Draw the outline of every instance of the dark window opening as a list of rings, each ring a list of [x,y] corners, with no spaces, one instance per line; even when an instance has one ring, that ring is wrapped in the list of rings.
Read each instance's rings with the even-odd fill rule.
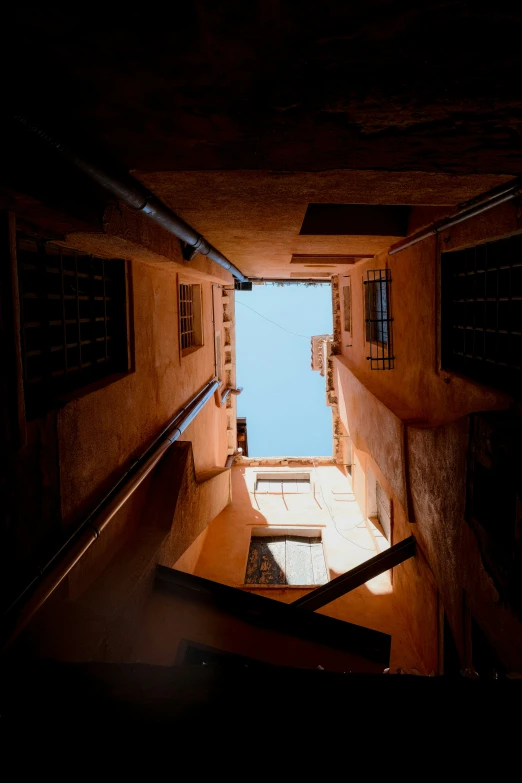
[[[247,421],[246,417],[237,417],[237,440],[238,448],[242,448],[242,456],[248,456],[248,438]]]
[[[181,640],[178,650],[177,665],[203,666],[218,666],[226,669],[247,668],[271,667],[271,664],[239,654],[227,651],[189,640]]]
[[[520,393],[522,386],[522,236],[519,235],[465,249],[441,254],[441,356],[443,368],[466,376],[473,380],[513,393]]]
[[[328,580],[321,537],[307,537],[292,535],[281,535],[279,536],[255,536],[251,538],[245,577],[245,584],[274,585],[317,585],[326,583]]]
[[[114,374],[128,372],[129,360],[127,334],[127,294],[125,261],[117,259],[107,260],[32,239],[19,237],[17,252],[19,279],[24,393],[27,418],[33,418],[54,407],[68,395]]]
[[[455,643],[453,634],[445,612],[444,611],[443,632],[443,672],[445,677],[460,677],[462,668],[460,658],[457,647]]]
[[[391,273],[387,268],[380,270],[368,270],[367,279],[364,283],[365,289],[365,313],[366,341],[369,345],[370,354],[367,358],[370,362],[371,369],[393,369],[394,361],[392,338],[391,295]]]
[[[410,206],[404,205],[331,204],[312,203],[308,205],[300,232],[301,235],[365,235],[399,237],[407,236]]]
[[[343,305],[344,325],[344,329],[347,333],[351,333],[352,327],[351,297],[351,281],[349,277],[345,283],[343,287]]]

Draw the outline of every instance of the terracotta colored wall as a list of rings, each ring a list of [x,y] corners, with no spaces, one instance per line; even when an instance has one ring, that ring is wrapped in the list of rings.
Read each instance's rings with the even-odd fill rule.
[[[334,359],[340,416],[349,428],[354,446],[353,487],[361,510],[366,511],[366,472],[371,469],[393,502],[393,543],[413,534],[417,538],[420,548],[416,561],[409,561],[395,570],[394,592],[398,597],[398,607],[405,617],[415,645],[425,660],[434,660],[433,640],[437,635],[437,587],[460,653],[464,656],[463,593],[465,589],[470,611],[485,630],[492,646],[508,668],[518,671],[522,665],[522,626],[510,611],[500,604],[497,592],[482,564],[477,541],[464,516],[466,489],[466,466],[469,431],[469,417],[435,428],[420,428],[404,424],[357,380],[347,368],[342,357]],[[425,558],[430,567],[424,567],[420,561]]]
[[[408,430],[412,498],[418,538],[436,577],[444,607],[458,648],[463,657],[465,652],[463,606],[463,590],[470,611],[485,632],[490,644],[509,671],[522,670],[522,625],[509,608],[501,603],[496,589],[482,563],[477,540],[471,528],[465,521],[465,485],[469,427],[468,417],[456,422],[431,430]]]
[[[310,471],[316,484],[316,503],[312,495],[285,496],[286,506],[281,496],[253,494],[254,479],[257,473],[280,471],[284,474],[289,468],[247,467],[239,465],[232,468],[232,502],[210,523],[203,541],[197,540],[176,564],[176,568],[223,583],[251,590],[274,599],[290,602],[307,593],[310,589],[295,587],[271,587],[243,586],[252,526],[313,526],[321,529],[327,568],[332,579],[371,557],[387,545],[380,529],[370,522],[366,522],[355,503],[350,481],[338,466],[292,465],[292,470]],[[384,574],[319,610],[324,614],[392,634],[391,666],[396,669],[399,665],[408,670],[414,667],[426,673],[437,667],[437,637],[432,631],[434,619],[432,590],[419,591],[419,603],[423,602],[425,622],[431,624],[424,644],[418,644],[408,629],[409,618],[406,611],[401,613],[398,603],[404,599],[404,591],[396,592],[395,581],[392,588],[388,574]],[[358,499],[365,494],[364,474],[356,468],[354,475]],[[358,452],[355,460],[366,463],[366,454]],[[401,529],[397,541],[410,534]]]
[[[364,383],[364,375],[360,381],[348,367],[345,358],[335,356],[333,360],[334,376],[334,385],[338,400],[339,415],[351,438],[352,442],[357,449],[371,455],[386,477],[403,506],[407,510],[407,482],[404,452],[404,425],[400,418],[373,394]]]
[[[66,660],[99,660],[120,661],[132,659],[132,651],[143,620],[145,606],[153,590],[155,569],[158,563],[171,567],[199,536],[204,534],[206,527],[228,502],[230,497],[230,470],[221,469],[201,481],[196,476],[190,443],[179,442],[173,445],[150,476],[131,497],[54,594],[36,615],[10,652],[15,657],[33,657]]]
[[[203,279],[204,346],[182,358],[179,349],[177,292],[179,277],[169,266],[157,267],[132,261],[132,283],[134,307],[135,371],[122,379],[70,403],[59,413],[58,422],[62,503],[63,516],[66,524],[79,518],[125,469],[132,458],[146,447],[183,405],[214,376],[214,342],[212,318],[212,285]],[[196,470],[204,470],[224,464],[226,459],[226,415],[211,399],[196,421],[185,431],[184,438],[193,441]]]
[[[522,229],[522,221],[514,204],[507,204],[456,227],[438,239],[433,237],[390,257],[386,251],[370,261],[358,264],[349,271],[352,289],[352,339],[348,341],[346,332],[342,334],[342,353],[346,360],[346,364],[369,389],[403,420],[415,420],[420,426],[433,426],[455,420],[473,411],[508,407],[510,400],[507,395],[447,372],[438,370],[437,315],[438,257],[437,240],[445,251],[504,235]],[[381,269],[386,267],[392,271],[391,298],[393,323],[395,368],[381,372],[371,371],[367,359],[368,347],[365,343],[365,328],[363,298],[363,283],[368,269]],[[341,323],[344,323],[342,295],[341,296]],[[342,288],[344,278],[340,277],[339,282]]]
[[[393,569],[393,586],[394,608],[401,616],[408,630],[412,645],[426,672],[439,671],[438,648],[438,598],[436,582],[422,550],[422,543],[420,539],[415,558],[408,560]],[[386,495],[391,501],[391,543],[395,544],[412,535],[418,536],[418,526],[410,523],[407,518],[404,507],[392,486],[375,461],[369,454],[354,448],[354,465],[352,471],[352,479],[356,501],[365,515],[372,512],[368,507],[368,482],[370,473],[378,481]]]
[[[466,413],[509,406],[509,396],[438,369],[437,320],[437,244],[433,237],[392,257],[385,254],[352,269],[352,348],[346,348],[347,339],[342,340],[342,356],[335,357],[334,364],[340,414],[356,448],[354,487],[362,495],[363,480],[357,477],[357,469],[365,471],[369,465],[392,496],[395,522],[394,542],[413,532],[430,567],[415,573],[408,562],[395,571],[394,592],[405,597],[400,602],[418,647],[429,632],[423,617],[425,601],[436,611],[435,602],[429,598],[432,572],[460,653],[464,656],[463,591],[471,611],[504,664],[515,671],[522,667],[522,626],[507,608],[500,605],[495,589],[482,564],[477,542],[464,517],[469,420]],[[392,306],[396,369],[373,373],[368,367],[364,333],[363,286],[366,269],[388,267],[392,273]],[[440,235],[439,241],[449,250],[500,237],[522,229],[522,221],[516,205],[508,204]]]
[[[410,227],[415,228],[429,220],[429,214],[439,217],[442,209],[426,205],[449,205],[458,204],[506,181],[506,177],[495,175],[478,176],[474,174],[463,177],[439,172],[396,171],[368,170],[321,167],[316,171],[309,171],[317,157],[317,149],[314,141],[314,151],[307,153],[304,171],[290,170],[285,164],[278,170],[247,170],[242,166],[218,166],[216,170],[197,171],[197,166],[175,171],[156,167],[146,167],[134,172],[135,176],[211,241],[249,277],[291,277],[297,274],[314,275],[322,271],[299,264],[290,264],[292,254],[332,255],[376,254],[386,249],[395,238],[373,235],[309,235],[299,234],[309,203],[417,205],[411,216]],[[347,267],[340,264],[334,272],[340,272]],[[331,133],[328,144],[332,143]]]

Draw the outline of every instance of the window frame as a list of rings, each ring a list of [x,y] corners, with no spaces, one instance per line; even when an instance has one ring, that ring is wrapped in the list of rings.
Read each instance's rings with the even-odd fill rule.
[[[367,269],[366,274],[366,281],[363,275],[363,324],[364,344],[369,346],[370,350],[367,359],[370,363],[370,370],[387,370],[394,369],[393,330],[392,303],[392,283],[391,270],[387,267],[380,269]],[[382,334],[386,333],[386,341],[379,339],[372,339],[372,324],[383,329]],[[375,313],[372,309],[372,303],[370,299],[378,289],[380,293],[381,308],[375,308]],[[385,307],[382,307],[382,290],[385,290]],[[371,317],[380,315],[384,317]],[[382,335],[376,334],[377,338]]]
[[[248,589],[297,589],[304,588],[313,589],[330,582],[330,571],[328,565],[322,527],[294,527],[290,526],[278,527],[263,526],[251,528],[245,565],[243,586]],[[322,559],[324,566],[324,581],[315,581],[309,582],[305,580],[290,583],[286,582],[287,570],[282,571],[281,567],[276,560],[276,564],[282,572],[286,581],[271,581],[265,582],[247,581],[248,571],[251,561],[253,544],[259,544],[264,539],[269,539],[269,543],[274,543],[272,539],[285,539],[285,562],[286,560],[287,538],[296,539],[312,539],[315,545],[319,544],[321,548]],[[312,554],[310,552],[310,566],[313,578],[314,574],[314,566]]]
[[[351,276],[347,275],[343,277],[342,292],[342,300],[343,314],[342,325],[343,331],[347,334],[349,339],[352,339],[353,319],[352,294]]]
[[[256,473],[254,479],[254,494],[266,495],[266,494],[282,496],[287,495],[298,495],[307,494],[313,490],[311,472],[306,472],[287,473],[283,474],[272,472],[260,473]],[[308,483],[308,489],[302,492],[289,491],[285,493],[284,486],[285,483],[297,483]],[[277,483],[281,483],[281,491],[262,490],[258,489],[258,485],[259,481],[263,481]]]
[[[201,283],[195,283],[190,280],[179,278],[177,287],[178,321],[179,347],[181,357],[183,358],[195,352],[204,345],[203,312],[203,287]],[[182,301],[189,301],[182,298],[182,288],[190,286],[192,297],[192,310],[191,314],[192,318],[192,333],[194,342],[187,346],[183,346],[183,334],[187,334],[187,332],[183,332],[182,319],[189,316],[182,314]]]
[[[437,337],[438,370],[461,378],[467,381],[514,395],[520,394],[522,387],[522,372],[511,361],[513,342],[520,342],[520,311],[518,315],[518,329],[513,327],[512,302],[519,302],[521,287],[513,287],[513,278],[519,274],[521,265],[517,260],[517,252],[522,249],[522,233],[493,238],[438,253],[438,278]],[[488,335],[493,335],[497,342],[500,335],[508,337],[509,359],[507,363],[498,360],[498,342],[495,345],[495,360],[487,358],[492,346],[487,347]],[[466,291],[462,285],[460,299],[455,278],[463,276],[474,280],[472,291]],[[501,273],[509,271],[509,291],[500,293]],[[460,328],[463,334],[463,354],[459,353],[454,331]],[[455,309],[461,301],[464,305],[463,324],[458,324],[459,316]],[[484,297],[476,296],[479,287],[479,275],[484,278]],[[467,336],[473,336],[472,357],[467,354]],[[496,327],[490,327],[489,320],[494,309],[496,313]],[[507,319],[509,326],[506,330],[499,320],[499,313],[502,309],[502,319]],[[458,265],[465,263],[465,273],[458,274]],[[499,258],[505,250],[506,262]],[[472,319],[468,315],[468,308],[473,315]],[[481,302],[485,304],[481,313]],[[471,261],[472,269],[467,269]],[[497,276],[492,280],[491,273]],[[476,345],[478,335],[478,351]]]
[[[133,306],[131,268],[130,261],[123,259],[106,259],[74,248],[58,245],[46,239],[26,235],[21,231],[16,231],[16,257],[17,293],[19,300],[18,327],[21,335],[20,356],[22,364],[22,390],[25,421],[35,420],[73,400],[78,399],[122,379],[134,371]],[[30,293],[27,284],[23,279],[24,272],[33,265],[27,262],[34,252],[35,257],[35,270],[38,274],[38,263],[42,258],[57,259],[57,266],[53,268],[52,261],[45,264],[44,280],[53,271],[60,277],[59,293],[53,298],[61,303],[62,313],[54,326],[63,330],[63,350],[66,354],[68,350],[67,326],[76,322],[78,331],[76,342],[81,362],[81,346],[90,345],[91,351],[98,340],[94,336],[84,342],[81,334],[82,324],[94,325],[94,316],[81,317],[79,308],[73,318],[66,318],[64,291],[65,272],[70,276],[70,272],[64,268],[63,260],[73,258],[76,272],[72,274],[77,293],[79,279],[87,278],[93,287],[96,278],[94,270],[88,274],[78,272],[78,261],[90,260],[90,264],[101,263],[104,270],[106,264],[117,263],[121,265],[117,273],[119,290],[116,306],[118,322],[113,333],[118,343],[118,353],[106,374],[101,373],[96,377],[96,373],[83,384],[74,382],[82,378],[81,369],[69,388],[60,388],[59,380],[52,381],[52,366],[46,366],[43,376],[46,380],[31,393],[27,365],[28,352],[26,331],[33,319],[25,317],[27,308],[24,301]],[[46,316],[39,318],[40,328],[48,333],[54,324],[47,309]],[[102,274],[104,313],[103,318],[107,318],[105,270]],[[25,244],[36,244],[36,252],[28,249]],[[41,356],[49,358],[52,353],[50,349]],[[59,377],[67,378],[67,372],[61,372]],[[88,298],[94,300],[92,290]],[[49,297],[43,297],[42,301],[49,301]],[[80,307],[77,295],[76,308]]]

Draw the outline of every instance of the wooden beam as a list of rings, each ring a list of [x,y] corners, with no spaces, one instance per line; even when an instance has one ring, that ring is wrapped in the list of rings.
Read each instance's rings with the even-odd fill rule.
[[[299,611],[291,605],[210,580],[163,566],[159,564],[156,568],[155,587],[175,593],[191,601],[207,603],[239,618],[244,622],[267,629],[271,629],[292,636],[361,656],[369,660],[388,665],[391,640],[390,635],[323,615]]]
[[[326,584],[321,586],[289,604],[294,607],[315,611],[356,588],[382,573],[396,566],[415,555],[416,542],[414,536],[410,537],[394,545],[389,549],[368,560]]]

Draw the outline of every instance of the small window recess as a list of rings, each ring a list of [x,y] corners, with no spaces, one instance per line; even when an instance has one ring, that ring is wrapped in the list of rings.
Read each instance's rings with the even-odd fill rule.
[[[440,260],[441,299],[440,306],[441,352],[441,369],[453,372],[477,382],[516,395],[520,394],[522,385],[522,233],[462,249],[441,253]]]
[[[379,482],[371,470],[368,470],[366,474],[367,512],[367,517],[378,522],[382,529],[385,537],[391,545],[392,540],[392,528],[393,512],[391,499],[387,496]]]
[[[223,381],[223,368],[222,349],[222,345],[221,332],[216,332],[215,337],[215,348],[216,376],[219,381]]]
[[[365,306],[365,331],[366,341],[369,346],[369,355],[367,359],[372,370],[385,370],[394,368],[393,338],[391,310],[391,273],[389,269],[367,270],[367,278],[364,282],[365,290],[364,302]]]
[[[288,473],[283,476],[279,473],[258,473],[256,477],[254,491],[259,494],[298,494],[309,493],[311,489],[310,473]]]
[[[342,288],[343,294],[343,329],[346,334],[347,343],[344,347],[352,347],[352,303],[351,280],[351,276],[344,276],[344,280]]]
[[[328,577],[320,529],[304,528],[287,528],[281,529],[265,527],[252,528],[244,585],[253,585],[262,587],[273,586],[315,586],[328,583]]]
[[[104,259],[19,234],[17,238],[17,257],[20,303],[20,321],[25,405],[28,419],[33,419],[69,400],[115,380],[130,371],[129,315],[126,262],[120,259]]]
[[[179,288],[179,316],[180,340],[182,356],[188,355],[203,345],[202,304],[201,284],[180,283]]]

